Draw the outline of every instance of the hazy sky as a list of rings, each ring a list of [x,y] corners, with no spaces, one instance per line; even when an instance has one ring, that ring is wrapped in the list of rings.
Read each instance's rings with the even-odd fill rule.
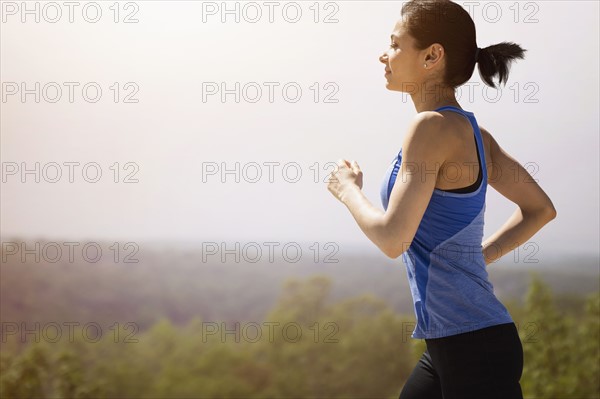
[[[58,1],[59,9],[42,2],[26,2],[31,11],[38,3],[39,16],[23,13],[21,2],[2,2],[0,53],[2,96],[0,121],[2,173],[1,232],[4,240],[13,235],[54,240],[103,239],[174,242],[221,240],[338,243],[341,250],[374,250],[374,246],[362,233],[348,211],[326,189],[327,164],[340,158],[357,159],[364,172],[364,192],[380,208],[379,189],[385,170],[397,152],[415,110],[410,99],[400,93],[387,91],[379,56],[386,50],[403,2],[359,1],[276,3],[269,22],[269,8],[263,3],[227,2],[230,10],[237,6],[240,14],[222,14],[221,2],[137,1],[111,8],[113,2],[77,3],[69,23],[69,9]],[[539,248],[539,259],[561,253],[599,253],[599,62],[598,1],[532,1],[526,2],[467,2],[476,26],[479,47],[512,40],[527,49],[526,59],[513,64],[508,84],[500,93],[483,85],[476,70],[459,101],[464,109],[474,112],[479,122],[493,134],[502,147],[528,168],[556,205],[558,217],[530,240]],[[516,206],[488,187],[485,236],[492,234],[512,213]],[[23,166],[33,170],[38,162],[41,182],[35,183],[35,173],[22,175]],[[234,170],[238,162],[240,182],[235,182],[235,173],[220,176],[223,168]],[[239,85],[239,103],[235,103],[236,81]],[[69,165],[73,165],[73,183],[69,182]],[[59,165],[62,176],[52,184]],[[98,169],[103,174],[95,184],[94,180]],[[221,100],[222,88],[230,93]]]

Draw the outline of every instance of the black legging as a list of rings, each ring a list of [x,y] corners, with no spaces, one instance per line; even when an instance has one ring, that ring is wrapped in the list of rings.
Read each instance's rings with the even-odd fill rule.
[[[446,337],[426,340],[427,348],[406,382],[400,395],[400,399],[461,399],[474,398],[523,399],[520,381],[523,368],[523,349],[515,323],[508,323]]]

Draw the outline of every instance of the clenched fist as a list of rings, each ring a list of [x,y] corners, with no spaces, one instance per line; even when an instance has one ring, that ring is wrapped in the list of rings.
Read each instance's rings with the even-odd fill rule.
[[[343,196],[348,190],[356,187],[360,190],[363,185],[363,174],[356,161],[338,160],[334,171],[329,175],[327,188],[338,200],[342,201]]]

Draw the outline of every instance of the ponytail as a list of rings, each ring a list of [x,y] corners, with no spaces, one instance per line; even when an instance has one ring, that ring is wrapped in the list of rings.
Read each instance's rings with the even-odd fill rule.
[[[522,49],[519,45],[511,42],[503,42],[501,43],[480,49],[477,61],[480,77],[489,86],[496,88],[492,78],[498,76],[499,84],[506,84],[508,77],[511,64],[515,59],[524,59],[524,54],[527,50]]]

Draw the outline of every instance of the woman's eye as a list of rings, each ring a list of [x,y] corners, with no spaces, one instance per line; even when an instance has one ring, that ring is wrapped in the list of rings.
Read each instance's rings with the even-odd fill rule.
[[[396,44],[392,42],[390,45],[390,47],[395,48],[396,46]]]

